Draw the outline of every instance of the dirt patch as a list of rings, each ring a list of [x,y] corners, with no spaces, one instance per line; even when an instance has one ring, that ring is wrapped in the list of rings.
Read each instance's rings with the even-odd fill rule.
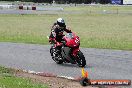
[[[19,77],[28,78],[32,80],[34,82],[48,84],[49,88],[98,88],[100,87],[95,87],[89,86],[85,87],[81,86],[79,82],[77,81],[75,81],[63,78],[59,78],[53,75],[50,77],[49,78],[47,74],[47,77],[44,77],[44,74],[43,76],[41,75],[42,76],[38,75],[29,73],[21,71],[16,71],[15,74],[15,76]]]

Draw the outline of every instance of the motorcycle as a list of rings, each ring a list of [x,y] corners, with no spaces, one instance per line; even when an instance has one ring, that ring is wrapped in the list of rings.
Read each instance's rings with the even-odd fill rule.
[[[55,44],[52,45],[50,49],[50,52],[53,60],[58,64],[67,63],[76,64],[80,67],[84,67],[86,65],[86,61],[84,56],[82,52],[81,52],[79,48],[80,44],[80,40],[78,36],[74,33],[73,32],[71,33],[66,33],[68,34],[64,35],[63,40],[65,40],[61,42],[63,43],[61,47],[61,51],[56,48],[55,49]]]

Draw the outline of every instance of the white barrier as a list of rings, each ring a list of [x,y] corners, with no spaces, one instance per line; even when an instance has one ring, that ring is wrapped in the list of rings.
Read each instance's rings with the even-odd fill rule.
[[[14,7],[14,5],[0,5],[0,9],[10,9]]]
[[[63,11],[64,9],[60,7],[36,7],[36,10],[43,11]]]
[[[22,10],[33,10],[46,11],[60,11],[65,10],[63,8],[59,7],[46,7],[34,6],[19,6],[19,9]]]
[[[20,9],[18,10],[36,10],[36,6],[23,6],[21,4],[18,8]]]
[[[5,5],[0,5],[0,9],[11,9],[15,8],[13,9],[26,10],[33,10],[46,11],[62,11],[65,10],[61,7],[57,7],[53,6],[49,7],[51,6],[37,6],[33,4],[34,5],[21,5],[23,4],[19,5],[7,5],[3,4]]]

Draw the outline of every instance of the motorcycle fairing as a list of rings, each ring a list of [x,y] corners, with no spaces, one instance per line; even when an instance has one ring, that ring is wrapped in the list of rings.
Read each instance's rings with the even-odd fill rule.
[[[66,45],[69,47],[78,47],[80,44],[80,40],[78,36],[77,36],[73,33],[68,33],[62,38],[66,41]]]
[[[62,47],[61,51],[62,49],[61,55],[62,53],[62,58],[72,63],[75,62],[72,58],[70,52],[71,54],[71,48],[67,47]]]

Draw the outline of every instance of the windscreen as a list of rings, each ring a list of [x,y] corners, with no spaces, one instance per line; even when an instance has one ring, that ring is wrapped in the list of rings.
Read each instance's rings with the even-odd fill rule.
[[[66,37],[72,39],[74,37],[72,33],[68,33],[67,32]]]

